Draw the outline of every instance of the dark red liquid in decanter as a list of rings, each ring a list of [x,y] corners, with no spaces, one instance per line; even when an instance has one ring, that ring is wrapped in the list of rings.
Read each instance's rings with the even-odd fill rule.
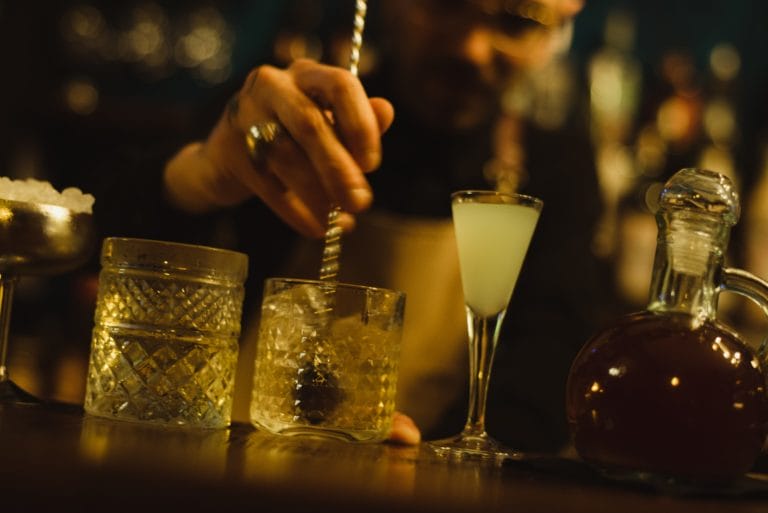
[[[731,331],[715,321],[709,320],[693,328],[691,314],[643,311],[623,318],[591,339],[582,349],[572,366],[567,389],[567,414],[576,449],[583,459],[612,470],[642,471],[661,475],[712,481],[728,480],[749,471],[759,454],[765,438],[768,419],[768,404],[764,376],[753,352]]]

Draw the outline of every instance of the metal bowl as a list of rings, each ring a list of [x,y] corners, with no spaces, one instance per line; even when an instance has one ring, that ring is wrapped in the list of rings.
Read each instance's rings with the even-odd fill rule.
[[[89,258],[94,248],[94,226],[91,214],[75,212],[69,208],[53,205],[0,199],[0,274],[58,274],[74,269],[81,265]]]

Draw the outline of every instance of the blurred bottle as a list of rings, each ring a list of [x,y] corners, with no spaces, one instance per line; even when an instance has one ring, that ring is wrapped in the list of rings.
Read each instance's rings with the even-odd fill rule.
[[[765,144],[763,163],[759,176],[750,189],[746,199],[745,212],[741,242],[741,255],[743,267],[764,280],[768,280],[768,143]],[[751,346],[765,352],[768,341],[768,322],[760,305],[750,301],[744,301],[740,306],[737,316],[739,327],[744,333]]]
[[[735,83],[738,79],[741,63],[739,52],[732,44],[722,43],[715,46],[710,54],[709,65],[709,90],[703,108],[702,120],[703,134],[705,141],[699,155],[698,167],[715,170],[729,177],[739,189],[743,178],[739,174],[734,159],[734,151],[738,141],[738,127],[735,102]]]
[[[618,9],[608,14],[604,29],[604,45],[593,55],[587,67],[590,104],[591,135],[595,151],[599,182],[605,207],[594,245],[597,255],[605,257],[612,256],[616,248],[618,204],[620,200],[631,188],[635,181],[636,171],[629,145],[629,141],[634,125],[641,93],[642,77],[641,66],[633,54],[635,41],[635,20],[629,11]]]

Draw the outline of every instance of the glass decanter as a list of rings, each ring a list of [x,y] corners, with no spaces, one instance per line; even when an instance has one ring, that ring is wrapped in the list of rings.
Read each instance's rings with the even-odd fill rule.
[[[765,439],[768,414],[765,374],[757,356],[734,331],[716,319],[718,293],[727,290],[747,296],[768,311],[768,284],[745,271],[724,267],[724,258],[732,226],[737,222],[740,210],[738,197],[730,180],[714,172],[685,168],[674,175],[662,189],[657,217],[658,235],[648,309],[624,317],[592,337],[581,350],[572,364],[566,391],[567,416],[575,448],[583,460],[597,465],[608,473],[640,477],[657,476],[685,481],[725,482],[746,473],[753,466]]]

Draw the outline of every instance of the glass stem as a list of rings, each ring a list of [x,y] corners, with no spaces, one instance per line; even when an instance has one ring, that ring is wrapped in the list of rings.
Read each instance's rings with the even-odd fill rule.
[[[7,350],[11,313],[12,299],[15,283],[15,277],[10,278],[4,275],[0,274],[0,383],[9,380],[8,372],[6,364]]]
[[[469,339],[469,403],[467,420],[463,432],[464,436],[486,436],[485,423],[486,403],[494,355],[502,322],[505,314],[505,309],[493,317],[484,317],[476,314],[467,306],[467,316]]]

